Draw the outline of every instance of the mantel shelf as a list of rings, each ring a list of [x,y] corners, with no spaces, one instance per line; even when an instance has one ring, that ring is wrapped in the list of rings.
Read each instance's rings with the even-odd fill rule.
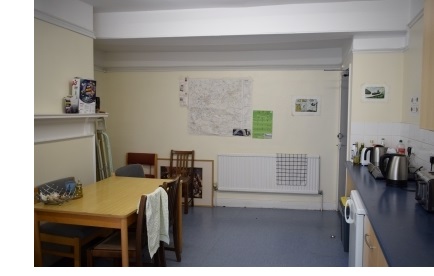
[[[86,114],[70,114],[64,113],[66,114],[35,114],[34,117],[35,120],[52,119],[66,119],[87,118],[97,118],[108,117],[108,113],[104,113]]]
[[[59,141],[73,139],[88,137],[91,137],[95,135],[95,124],[98,119],[108,117],[108,113],[97,113],[93,114],[34,114],[34,144]]]

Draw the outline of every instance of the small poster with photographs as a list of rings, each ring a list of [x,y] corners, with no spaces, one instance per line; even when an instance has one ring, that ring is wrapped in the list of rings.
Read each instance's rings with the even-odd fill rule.
[[[321,109],[320,97],[314,96],[295,96],[294,98],[293,96],[292,109],[292,115],[295,116],[316,116],[320,115],[320,107]]]
[[[366,102],[386,102],[388,99],[388,88],[386,85],[382,84],[366,84],[362,86],[361,97],[362,95],[362,100]]]

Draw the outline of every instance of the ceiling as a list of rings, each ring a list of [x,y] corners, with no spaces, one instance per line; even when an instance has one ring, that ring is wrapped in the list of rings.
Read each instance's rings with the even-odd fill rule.
[[[114,70],[137,70],[169,68],[169,69],[240,68],[341,68],[345,54],[351,50],[356,35],[363,47],[371,42],[370,38],[378,34],[387,45],[399,45],[400,41],[396,42],[396,37],[405,37],[405,30],[391,28],[382,22],[396,22],[398,17],[382,21],[379,7],[394,5],[398,9],[391,8],[394,12],[402,8],[404,0],[399,1],[400,5],[395,5],[389,0],[79,0],[93,7],[94,19],[94,34],[95,66],[107,71]],[[219,8],[229,12],[228,21],[235,19],[234,14],[247,15],[246,21],[233,22],[248,24],[234,26],[234,32],[229,26],[220,25],[208,32],[201,31],[214,24],[218,24],[219,17],[211,17],[220,13]],[[282,22],[291,24],[291,19],[296,20],[298,16],[302,16],[307,9],[307,18],[314,18],[317,13],[320,19],[311,25],[307,21],[302,25],[277,25],[276,33],[270,33],[270,26]],[[357,6],[362,7],[362,14],[371,8],[376,17],[375,25],[371,24],[367,13],[366,22],[359,20],[354,24],[340,24],[335,22],[350,22],[352,13],[359,17]],[[287,21],[280,19],[265,21],[264,28],[260,25],[255,26],[256,18],[264,20],[267,16],[282,15],[275,11],[289,12]],[[329,27],[326,22],[317,30],[309,27],[317,25],[324,20],[324,14],[330,15],[332,19]],[[127,29],[136,22],[150,24],[145,28]],[[210,16],[206,26],[194,22],[201,19],[201,15]],[[142,12],[154,19],[142,20],[137,12]],[[184,32],[177,32],[177,22],[184,27]],[[183,15],[193,15],[193,19],[188,17],[183,21]],[[160,27],[164,33],[153,32]],[[367,25],[366,29],[357,28],[361,25]],[[298,14],[290,12],[299,10],[303,13]],[[166,20],[167,15],[176,15]],[[298,5],[289,8],[291,4]],[[278,5],[284,5],[280,10]],[[254,9],[261,6],[264,9]],[[388,14],[394,15],[392,11]]]
[[[274,51],[285,50],[310,49],[339,48],[345,48],[352,37],[352,33],[323,33],[321,34],[259,35],[216,37],[209,36],[205,37],[150,38],[118,39],[96,39],[94,44],[97,51],[106,52],[205,52],[250,51],[263,51],[270,50]],[[140,11],[171,10],[209,8],[229,8],[295,4],[339,2],[349,2],[352,0],[80,0],[94,7],[94,13],[106,13]],[[360,0],[363,1],[377,1],[375,0]]]
[[[219,8],[226,8],[249,7],[293,4],[319,3],[336,2],[350,2],[355,0],[80,0],[94,7],[94,13],[105,12],[118,12],[141,11],[169,10],[188,9]],[[362,1],[377,1],[375,0],[359,0]]]

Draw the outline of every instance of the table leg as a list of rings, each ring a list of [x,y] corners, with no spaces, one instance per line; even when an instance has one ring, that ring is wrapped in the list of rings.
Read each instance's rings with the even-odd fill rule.
[[[121,240],[122,260],[122,266],[127,267],[129,266],[129,260],[128,241],[128,228],[127,219],[123,219],[121,222]]]
[[[182,251],[182,245],[183,241],[182,240],[182,218],[183,214],[182,209],[182,193],[178,193],[178,197],[177,201],[178,207],[178,214],[177,212],[176,217],[178,228],[178,245],[180,249],[181,253]],[[182,182],[181,183],[182,185]]]
[[[40,235],[39,229],[40,223],[36,211],[34,214],[34,258],[35,266],[41,267],[43,265],[41,248]]]

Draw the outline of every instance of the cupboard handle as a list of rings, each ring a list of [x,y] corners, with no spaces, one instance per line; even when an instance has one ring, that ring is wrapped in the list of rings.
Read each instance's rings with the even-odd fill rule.
[[[373,249],[376,247],[372,245],[371,245],[368,240],[367,238],[369,237],[369,234],[365,234],[364,237],[365,242],[369,249]]]

